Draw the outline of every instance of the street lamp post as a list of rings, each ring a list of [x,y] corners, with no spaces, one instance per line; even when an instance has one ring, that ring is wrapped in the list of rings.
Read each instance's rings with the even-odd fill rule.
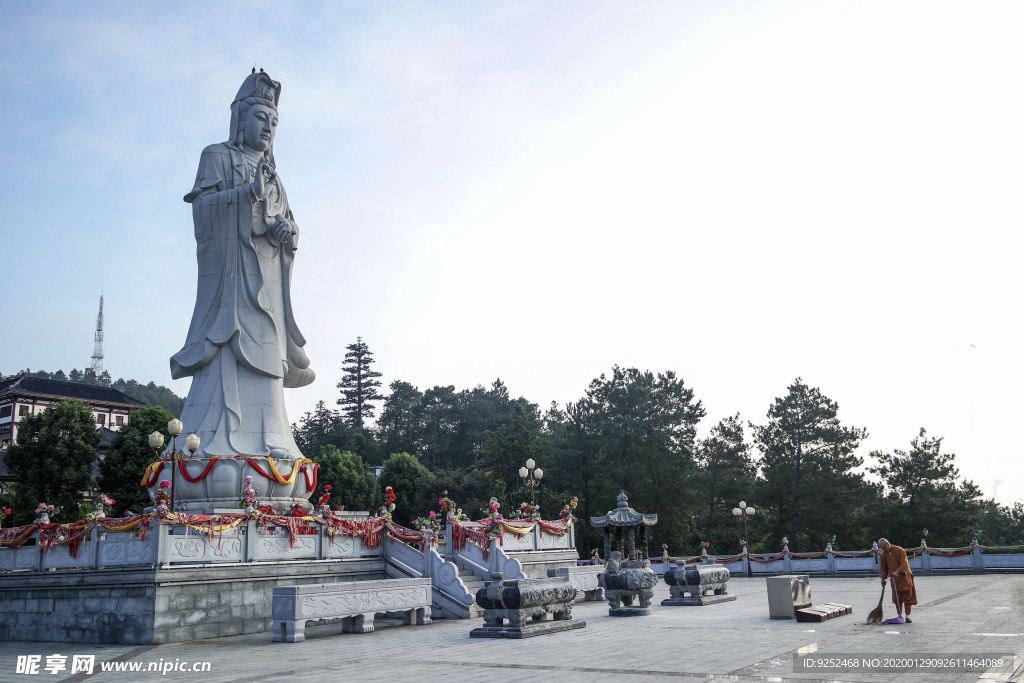
[[[175,512],[176,478],[179,456],[184,456],[183,452],[179,451],[176,446],[176,440],[183,430],[183,423],[176,418],[167,423],[167,431],[172,437],[172,447],[169,454],[171,459],[172,470],[171,475],[170,511]],[[159,459],[161,449],[164,443],[163,435],[158,432],[153,432],[148,439],[149,445],[154,449]],[[194,433],[185,438],[186,449],[193,455],[200,445],[200,438]]]
[[[519,469],[519,475],[524,480],[524,484],[530,486],[531,490],[531,503],[535,508],[535,488],[543,477],[543,471],[540,467],[535,467],[535,461],[531,458],[526,461],[525,466]]]
[[[738,521],[742,519],[743,527],[743,533],[744,551],[747,555],[747,573],[748,577],[752,576],[749,555],[749,545],[747,523],[748,525],[748,519],[752,519],[756,511],[754,507],[748,506],[744,501],[740,501],[738,506],[732,510],[733,515]]]

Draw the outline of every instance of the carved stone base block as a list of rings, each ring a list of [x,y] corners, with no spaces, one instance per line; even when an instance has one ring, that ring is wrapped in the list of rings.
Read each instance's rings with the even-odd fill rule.
[[[547,569],[548,577],[565,577],[577,591],[576,601],[605,601],[605,591],[598,583],[598,575],[603,572],[603,566],[574,566],[576,567]]]
[[[698,597],[689,597],[671,598],[665,599],[660,603],[664,606],[704,606],[724,602],[732,601],[737,599],[737,595],[717,595],[711,594]]]
[[[577,591],[564,577],[504,580],[502,573],[491,573],[492,580],[477,592],[476,603],[484,609],[484,626],[471,632],[471,637],[514,638],[518,639],[584,627],[585,622],[572,619],[572,607]]]
[[[617,608],[609,608],[609,616],[618,617],[649,616],[652,612],[650,607],[619,607]]]
[[[585,621],[573,619],[537,622],[520,626],[486,626],[477,628],[471,631],[470,638],[501,638],[520,639],[549,634],[563,631],[583,628],[587,625]]]

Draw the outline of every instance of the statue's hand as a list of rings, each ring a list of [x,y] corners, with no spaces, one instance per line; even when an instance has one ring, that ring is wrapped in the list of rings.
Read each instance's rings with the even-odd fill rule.
[[[268,164],[265,157],[261,157],[256,167],[254,180],[252,184],[253,191],[258,201],[266,198],[269,192],[269,187],[267,180],[274,177],[274,170],[272,166]]]
[[[277,221],[273,229],[273,233],[278,242],[284,243],[293,235],[297,232],[294,222],[280,214],[277,214]]]

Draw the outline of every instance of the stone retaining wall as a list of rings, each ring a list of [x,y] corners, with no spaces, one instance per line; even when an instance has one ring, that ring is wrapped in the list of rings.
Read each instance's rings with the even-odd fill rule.
[[[0,575],[0,640],[135,644],[156,644],[268,631],[272,625],[272,589],[277,586],[384,578],[384,559],[369,558],[224,566],[190,566],[153,569],[113,569]]]

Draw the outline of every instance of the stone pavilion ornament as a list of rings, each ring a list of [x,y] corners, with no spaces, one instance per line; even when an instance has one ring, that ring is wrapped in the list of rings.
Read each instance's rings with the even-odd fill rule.
[[[295,443],[285,408],[283,389],[309,385],[315,378],[304,349],[305,341],[293,316],[291,283],[299,230],[276,166],[274,149],[281,85],[264,72],[252,70],[231,102],[231,120],[228,140],[204,148],[193,188],[183,198],[191,207],[197,245],[198,279],[195,308],[184,346],[170,360],[172,378],[193,378],[180,419],[200,439],[199,451],[179,463],[175,489],[176,509],[188,512],[212,512],[217,508],[236,508],[246,475],[257,478],[262,502],[284,511],[299,503],[309,509],[307,500],[316,486],[315,467],[303,457]]]
[[[657,523],[657,515],[639,513],[628,506],[628,499],[623,490],[619,495],[616,508],[603,517],[591,517],[591,526],[604,529],[604,547],[607,560],[605,571],[598,576],[599,586],[604,589],[610,606],[609,616],[642,616],[651,614],[650,603],[658,577],[650,567],[648,548],[648,527]],[[638,600],[640,605],[634,605],[634,600]],[[615,537],[613,546],[613,532]]]

